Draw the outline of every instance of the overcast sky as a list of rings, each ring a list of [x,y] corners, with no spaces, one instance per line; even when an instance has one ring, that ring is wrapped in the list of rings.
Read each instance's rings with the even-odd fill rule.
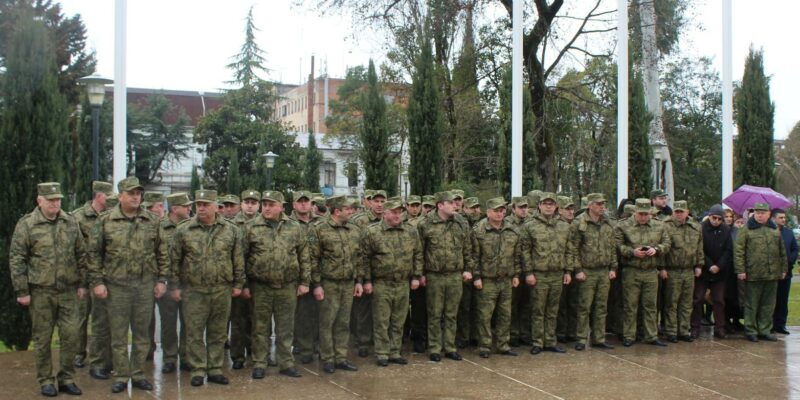
[[[258,45],[266,52],[267,66],[273,70],[267,78],[285,83],[299,83],[309,72],[311,55],[315,54],[318,74],[324,64],[331,76],[342,77],[347,66],[366,64],[371,56],[379,63],[384,54],[380,36],[370,32],[360,32],[355,36],[348,16],[319,16],[318,12],[293,7],[290,0],[256,1],[252,0],[199,1],[178,0],[128,0],[128,20],[127,79],[129,87],[206,91],[214,91],[228,86],[224,82],[231,79],[231,71],[225,68],[244,41],[245,18],[251,5],[256,4],[254,11]],[[800,11],[800,2],[765,0],[756,7],[733,1],[733,80],[741,79],[746,55],[751,44],[764,49],[765,69],[771,80],[771,96],[776,108],[775,137],[784,138],[800,118],[800,104],[797,93],[800,88],[800,61],[793,36]],[[112,79],[114,75],[114,0],[60,0],[66,15],[80,13],[88,31],[88,45],[97,51],[98,73]],[[701,25],[702,29],[691,29],[682,38],[682,49],[693,54],[714,57],[716,70],[721,71],[721,0],[698,0],[692,12],[695,25]],[[606,0],[608,6],[614,9],[616,1]]]

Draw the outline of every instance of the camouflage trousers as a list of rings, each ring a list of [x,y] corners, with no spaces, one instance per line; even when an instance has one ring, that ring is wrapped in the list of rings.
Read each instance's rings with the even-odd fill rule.
[[[693,306],[694,284],[694,271],[691,267],[681,269],[670,269],[668,272],[668,278],[665,282],[665,335],[669,336],[676,335],[688,335],[691,333],[690,328],[690,322]]]
[[[501,352],[509,350],[511,315],[512,284],[510,278],[483,278],[482,283],[482,289],[476,289],[479,342],[479,351],[491,351],[493,332],[496,342],[496,349]],[[494,315],[495,327],[492,331],[492,323]]]
[[[32,339],[34,350],[34,357],[37,374],[37,380],[40,385],[55,384],[64,385],[74,381],[74,368],[72,361],[78,349],[79,340],[78,333],[80,321],[80,301],[77,296],[77,288],[61,290],[46,288],[31,288],[30,314],[32,327]],[[54,328],[58,327],[60,343],[60,367],[57,377],[53,375],[51,348],[51,344]]]
[[[746,281],[745,289],[746,299],[744,313],[744,322],[745,334],[752,335],[768,335],[773,327],[773,314],[777,297],[778,280],[771,280],[769,281]]]
[[[187,288],[182,291],[181,312],[185,315],[187,344],[186,354],[192,377],[210,375],[221,375],[224,361],[224,344],[227,337],[227,322],[229,317],[231,302],[231,289],[228,285],[208,288]]]
[[[181,362],[185,362],[186,338],[186,330],[183,315],[180,311],[180,303],[173,300],[168,293],[156,300],[158,305],[161,327],[161,338],[162,358],[164,363],[170,362],[176,363],[179,355]],[[180,320],[180,326],[177,324]],[[180,333],[177,332],[180,328]]]
[[[610,286],[608,294],[606,326],[607,326],[607,330],[617,335],[623,335],[624,305],[623,286],[624,278],[624,271],[621,269],[617,269],[617,278],[610,282]]]
[[[337,281],[323,280],[322,285],[324,292],[324,298],[320,303],[319,327],[320,357],[320,362],[342,362],[346,360],[349,340],[349,322],[353,299],[353,280]]]
[[[557,337],[577,337],[577,311],[579,299],[578,289],[579,283],[574,279],[574,275],[571,284],[564,287],[561,293],[559,304],[559,310],[557,319],[556,332]]]
[[[640,306],[643,315],[642,329],[644,340],[650,342],[658,339],[657,308],[658,284],[659,279],[657,271],[653,269],[644,270],[635,268],[625,267],[624,272],[623,288],[624,302],[624,338],[632,341],[636,340],[638,314]]]
[[[372,295],[363,294],[360,298],[354,298],[353,300],[350,325],[352,334],[355,340],[355,345],[360,348],[370,346],[372,343],[373,328]]]
[[[308,294],[297,298],[297,305],[295,310],[294,335],[294,346],[298,349],[301,356],[313,356],[315,346],[319,341],[319,303],[314,299],[313,294]]]
[[[89,338],[89,354],[88,361],[90,369],[104,369],[110,371],[113,369],[112,362],[110,323],[108,315],[109,299],[101,299],[91,296],[91,335]]]
[[[605,333],[608,297],[610,286],[610,281],[608,275],[608,270],[604,268],[592,269],[583,270],[586,276],[586,280],[582,282],[573,282],[570,286],[577,283],[576,288],[576,296],[578,299],[578,304],[576,316],[576,335],[578,343],[587,344],[591,330],[591,344],[605,343]]]
[[[252,323],[252,318],[253,308],[252,299],[247,299],[240,297],[232,298],[230,314],[231,329],[230,334],[230,356],[232,361],[237,361],[244,362],[248,357],[252,357],[252,349],[251,345],[252,341],[251,334],[253,328]],[[271,326],[267,331],[272,332]]]
[[[524,283],[524,278],[519,286],[512,289],[511,318],[510,336],[514,339],[525,340],[530,340],[531,336],[531,294],[532,288]]]
[[[463,281],[461,272],[452,272],[450,273],[431,273],[427,275],[426,297],[427,301],[428,329],[428,349],[430,353],[456,352],[455,340],[457,315],[463,288]]]
[[[92,301],[91,296],[87,295],[84,299],[79,299],[78,312],[79,323],[78,332],[78,341],[76,356],[86,357],[88,348],[88,324],[91,311],[91,307]]]
[[[372,302],[374,347],[377,359],[399,358],[402,345],[403,331],[403,325],[409,309],[409,281],[396,282],[388,281],[375,281]]]
[[[292,351],[292,345],[294,332],[295,312],[297,301],[297,289],[295,284],[281,288],[272,288],[264,284],[253,282],[250,287],[253,293],[252,348],[253,368],[266,368],[270,345],[270,338],[272,334],[272,321],[274,316],[276,340],[276,360],[280,369],[295,367]]]
[[[462,295],[458,311],[456,341],[466,344],[471,340],[478,339],[479,335],[478,329],[477,306],[477,294],[472,281],[463,283]]]
[[[110,324],[111,344],[114,381],[119,382],[126,382],[130,379],[137,380],[145,379],[144,366],[151,341],[149,334],[149,325],[152,317],[154,300],[153,291],[154,282],[132,282],[126,285],[108,284],[108,313]],[[129,356],[128,349],[128,337],[129,329],[132,335],[132,346]]]
[[[563,272],[559,271],[553,272],[535,272],[536,284],[531,291],[531,298],[532,312],[531,317],[532,345],[540,347],[548,347],[556,345],[556,336],[555,334],[560,298],[563,287]]]

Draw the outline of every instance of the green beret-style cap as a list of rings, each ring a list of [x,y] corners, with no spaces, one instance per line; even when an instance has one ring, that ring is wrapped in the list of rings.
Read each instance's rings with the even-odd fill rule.
[[[387,200],[384,204],[384,210],[391,210],[404,207],[403,206],[403,202],[400,200],[393,198],[389,200]]]
[[[58,199],[62,199],[64,197],[61,191],[60,183],[56,182],[46,182],[44,183],[39,183],[37,186],[37,191],[38,195],[43,197],[48,200]]]
[[[242,201],[247,200],[252,200],[259,201],[260,199],[260,192],[256,190],[251,189],[247,189],[241,192],[241,199]]]
[[[587,205],[590,204],[595,203],[606,202],[606,200],[603,194],[599,193],[591,193],[586,196],[586,199]]]
[[[422,198],[422,204],[434,207],[436,206],[436,197],[432,195],[424,195]]]
[[[195,203],[201,202],[210,203],[215,203],[217,200],[217,192],[214,190],[210,190],[202,189],[195,192]]]
[[[227,194],[229,195],[222,196],[220,200],[221,200],[223,204],[225,203],[240,204],[240,200],[238,196],[231,194]]]
[[[635,201],[635,212],[638,213],[650,213],[651,211],[651,203],[650,199],[642,198],[637,198]]]
[[[675,201],[673,205],[673,210],[676,211],[689,211],[688,202],[684,200],[679,200],[681,201]]]
[[[559,208],[566,209],[575,206],[574,202],[571,197],[567,196],[557,196],[557,197]]]
[[[143,195],[143,202],[150,203],[150,204],[164,201],[164,196],[162,192],[158,191],[146,191]]]
[[[388,197],[387,192],[384,190],[374,190],[371,197],[373,199],[376,197],[381,196],[385,198],[383,199],[387,199]]]
[[[493,210],[506,207],[507,204],[503,197],[497,197],[495,198],[489,199],[486,204],[487,205],[487,209]]]
[[[261,200],[264,201],[266,200],[281,203],[285,203],[285,201],[283,193],[279,191],[264,191],[261,197]]]
[[[166,198],[167,202],[170,207],[175,206],[185,206],[193,204],[187,192],[178,192],[171,194]]]
[[[341,208],[351,206],[350,202],[346,196],[338,195],[340,196],[333,196],[327,199],[326,204],[327,207],[333,209]]]
[[[435,196],[435,200],[437,204],[441,202],[454,200],[454,196],[452,192],[453,191],[441,191],[443,192],[438,192],[433,196]]]
[[[310,191],[300,190],[298,191],[293,192],[292,197],[293,201],[296,202],[303,198],[305,198],[309,200],[312,200],[312,194]]]
[[[556,202],[558,201],[556,194],[551,192],[542,192],[539,196],[539,203],[543,202],[546,200],[550,200]]]
[[[464,199],[464,207],[468,208],[472,208],[480,205],[480,202],[478,197],[471,197]]]
[[[664,190],[660,189],[655,189],[651,191],[650,195],[650,199],[653,199],[657,197],[667,196],[667,194]]]
[[[144,187],[140,183],[139,179],[134,176],[130,176],[121,180],[118,184],[118,190],[121,194],[121,192],[136,190],[144,190]]]
[[[417,204],[421,204],[422,200],[420,196],[416,195],[411,195],[407,197],[407,204],[412,205]]]
[[[92,191],[95,192],[101,192],[105,194],[107,196],[111,195],[113,192],[113,186],[110,182],[100,181],[93,181],[92,184]]]
[[[758,202],[754,204],[753,208],[754,210],[765,211],[770,211],[770,207],[768,203],[764,202]]]
[[[453,190],[449,191],[453,193],[453,200],[460,199],[464,199],[465,193],[463,190],[459,189],[451,189]]]
[[[527,196],[519,196],[517,197],[512,197],[512,205],[515,207],[520,207],[524,206],[526,207],[529,205]]]

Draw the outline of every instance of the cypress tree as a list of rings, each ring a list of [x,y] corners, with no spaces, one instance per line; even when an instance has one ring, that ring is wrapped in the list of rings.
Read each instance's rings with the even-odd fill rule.
[[[773,145],[774,105],[771,101],[769,91],[769,78],[764,74],[763,57],[763,50],[756,51],[751,47],[745,62],[745,67],[741,85],[735,96],[736,120],[738,131],[738,136],[735,145],[735,180],[737,186],[745,184],[770,187],[774,186],[775,158]]]
[[[442,178],[442,123],[439,112],[440,107],[431,48],[430,38],[426,34],[422,40],[412,79],[412,85],[407,112],[408,118],[410,163],[409,168],[410,193],[427,194],[432,194],[440,190]]]
[[[241,177],[239,169],[240,169],[238,153],[236,149],[232,149],[229,164],[228,173],[226,181],[226,190],[228,194],[238,195],[242,187]]]
[[[200,190],[202,186],[198,171],[197,170],[197,166],[193,166],[192,168],[190,186],[190,196],[194,196],[195,191]]]
[[[389,136],[386,117],[386,105],[378,84],[374,63],[370,59],[367,75],[367,89],[362,95],[362,103],[364,107],[362,115],[361,134],[361,159],[366,174],[365,187],[386,190],[390,196],[395,195],[397,185],[393,178],[392,158],[389,151]]]
[[[313,192],[320,192],[319,181],[319,171],[322,160],[322,155],[317,147],[315,135],[310,129],[309,132],[308,144],[306,151],[303,177],[304,185],[304,189]]]
[[[644,93],[644,86],[640,74],[632,72],[629,89],[629,111],[628,115],[629,123],[629,189],[631,198],[649,198],[650,191],[653,186],[652,177],[652,166],[653,154],[648,135],[651,116],[646,107]]]

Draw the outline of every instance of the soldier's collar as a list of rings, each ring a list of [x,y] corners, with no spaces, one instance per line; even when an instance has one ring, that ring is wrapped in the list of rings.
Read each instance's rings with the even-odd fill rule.
[[[495,228],[489,221],[488,218],[483,221],[485,221],[484,226],[485,231],[494,231],[492,230],[501,231],[511,229],[511,225],[505,218],[501,221],[501,225],[499,228]]]
[[[46,218],[41,210],[41,208],[37,206],[34,214],[36,218],[36,224],[48,222],[53,222],[53,220],[50,220]],[[59,213],[56,215],[55,220],[66,220],[66,214],[63,210],[59,210]]]
[[[114,207],[114,208],[110,210],[110,217],[108,218],[115,219],[124,219],[126,220],[138,218],[141,219],[150,219],[155,218],[155,215],[151,213],[146,211],[141,205],[137,210],[137,214],[131,218],[125,215],[121,210],[121,205],[119,204]]]
[[[385,220],[381,219],[380,223],[382,228],[382,230],[386,231],[389,230],[402,230],[402,228],[403,222],[401,221],[398,225],[394,226],[393,227],[388,225]]]
[[[226,222],[225,218],[224,218],[219,215],[215,216],[215,221],[211,224],[207,225],[202,223],[199,221],[197,216],[195,215],[189,222],[189,228],[200,227],[210,226],[217,225],[224,225]]]

